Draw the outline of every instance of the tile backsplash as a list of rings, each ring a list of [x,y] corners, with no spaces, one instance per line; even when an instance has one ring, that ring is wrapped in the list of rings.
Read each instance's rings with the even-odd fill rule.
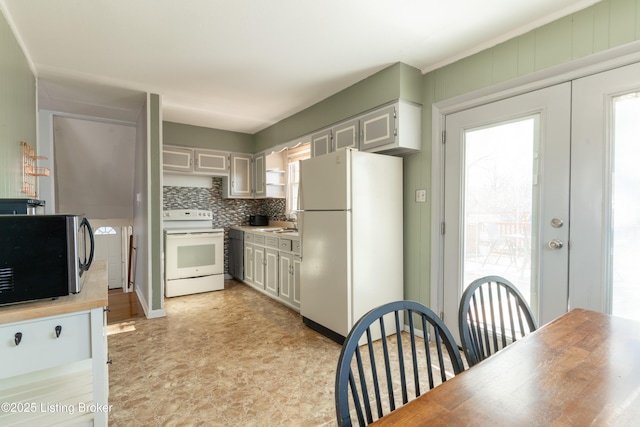
[[[230,226],[248,225],[250,215],[267,215],[270,220],[285,221],[285,199],[230,199],[222,197],[223,180],[219,177],[213,177],[211,188],[163,186],[163,210],[172,209],[204,209],[213,211],[213,228],[225,228],[225,272],[228,272],[227,265],[228,254],[227,233]]]

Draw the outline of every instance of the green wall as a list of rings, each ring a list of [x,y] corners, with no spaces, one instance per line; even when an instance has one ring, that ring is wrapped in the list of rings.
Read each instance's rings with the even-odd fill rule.
[[[586,9],[563,18],[491,48],[424,75],[422,100],[423,110],[422,152],[405,157],[405,233],[405,298],[414,299],[430,305],[431,243],[431,198],[425,203],[413,203],[413,192],[419,188],[431,189],[432,105],[443,100],[484,88],[554,66],[574,60],[640,39],[640,0],[605,0]]]
[[[279,144],[284,143],[332,124],[352,117],[383,104],[400,98],[410,101],[421,103],[422,80],[420,71],[403,63],[396,63],[302,111],[279,122],[255,134],[255,153]]]
[[[402,63],[396,63],[302,111],[279,122],[253,135],[163,121],[163,143],[167,145],[175,145],[251,153],[255,153],[289,141],[335,123],[357,115],[391,101],[402,99],[418,103],[422,103],[422,76],[419,70]]]
[[[25,141],[35,148],[37,144],[36,135],[36,81],[28,63],[3,14],[0,13],[0,146],[0,197],[10,198],[17,197],[26,197],[26,194],[20,192],[22,179],[21,157],[21,150],[20,141]]]
[[[162,125],[163,131],[163,144],[170,145],[186,146],[191,147],[250,153],[254,153],[254,136],[250,134],[228,131],[165,121]]]

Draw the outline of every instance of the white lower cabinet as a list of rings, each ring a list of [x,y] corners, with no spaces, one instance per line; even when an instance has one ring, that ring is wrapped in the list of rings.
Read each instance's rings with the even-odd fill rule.
[[[272,295],[277,296],[278,294],[278,262],[279,254],[277,249],[266,248],[265,251],[265,290]]]
[[[33,425],[107,425],[109,409],[108,404],[108,381],[106,327],[106,318],[103,307],[94,309],[0,325],[0,401],[5,405],[0,412],[0,425],[28,424]]]
[[[253,285],[261,290],[265,290],[265,250],[267,249],[262,246],[254,245],[254,276]]]
[[[255,268],[254,263],[254,235],[250,233],[244,233],[244,282],[253,285]]]
[[[281,253],[279,259],[279,282],[278,287],[280,292],[279,297],[283,300],[290,303],[292,300],[291,270],[293,262],[293,255],[286,253]]]
[[[289,305],[299,309],[300,305],[300,278],[301,260],[299,255],[300,251],[300,243],[298,239],[288,239],[280,238],[280,244],[279,283],[279,297]]]
[[[275,298],[292,308],[299,310],[300,304],[300,274],[301,262],[299,254],[300,243],[298,237],[286,238],[279,238],[274,235],[267,235],[260,233],[245,232],[245,277],[244,282],[266,294]],[[253,271],[249,270],[253,264]]]

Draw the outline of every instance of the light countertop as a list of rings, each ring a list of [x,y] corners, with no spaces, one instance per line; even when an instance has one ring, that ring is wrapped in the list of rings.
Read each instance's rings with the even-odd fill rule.
[[[50,316],[58,315],[108,306],[108,292],[107,269],[106,260],[95,260],[86,274],[88,275],[80,293],[61,297],[54,299],[44,299],[36,301],[8,305],[0,307],[0,324],[15,322]]]
[[[274,230],[291,227],[288,225],[276,225],[271,223],[267,226],[231,226],[230,228],[246,232],[263,234],[263,235],[279,237],[280,238],[299,238],[299,232],[288,232],[282,233],[266,231],[264,230],[274,229]]]

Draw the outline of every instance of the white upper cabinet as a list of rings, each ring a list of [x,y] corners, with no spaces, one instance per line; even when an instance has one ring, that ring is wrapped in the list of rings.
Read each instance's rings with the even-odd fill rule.
[[[259,153],[254,158],[254,179],[255,183],[254,188],[254,198],[262,198],[266,197],[266,187],[265,183],[266,177],[265,169],[266,153]]]
[[[311,156],[314,157],[345,148],[354,148],[364,151],[376,152],[393,155],[397,155],[419,151],[421,146],[421,126],[422,106],[405,101],[399,100],[394,103],[376,109],[313,134],[311,138]]]
[[[163,145],[163,170],[174,172],[193,173],[203,175],[212,175],[225,176],[229,175],[230,169],[230,153],[228,152],[204,149]]]
[[[195,161],[194,170],[197,172],[201,172],[213,175],[229,175],[229,152],[200,149],[195,149]]]
[[[311,140],[311,156],[314,157],[344,148],[358,148],[359,144],[359,119],[353,119],[348,121],[340,123],[330,128],[328,128],[312,135]]]
[[[421,146],[421,118],[422,110],[421,106],[401,100],[393,104],[380,108],[360,117],[360,132],[361,136],[359,148],[363,151],[378,152],[386,154],[401,154],[414,151],[419,151]]]
[[[338,150],[344,148],[359,148],[359,119],[355,119],[337,125],[332,128],[335,149]]]
[[[167,146],[163,146],[163,168],[165,171],[188,172],[193,172],[193,156],[194,152],[193,149],[180,147]]]
[[[368,114],[361,117],[360,121],[362,132],[361,146],[363,150],[370,150],[376,147],[393,143],[395,139],[397,130],[396,125],[397,110],[395,105],[385,107]]]
[[[332,129],[328,128],[312,135],[311,140],[311,156],[314,157],[334,151],[334,148],[332,142]]]
[[[241,153],[231,153],[230,160],[230,173],[225,185],[223,185],[223,197],[232,198],[253,198],[253,187],[252,189],[253,180],[252,165],[253,155]]]

